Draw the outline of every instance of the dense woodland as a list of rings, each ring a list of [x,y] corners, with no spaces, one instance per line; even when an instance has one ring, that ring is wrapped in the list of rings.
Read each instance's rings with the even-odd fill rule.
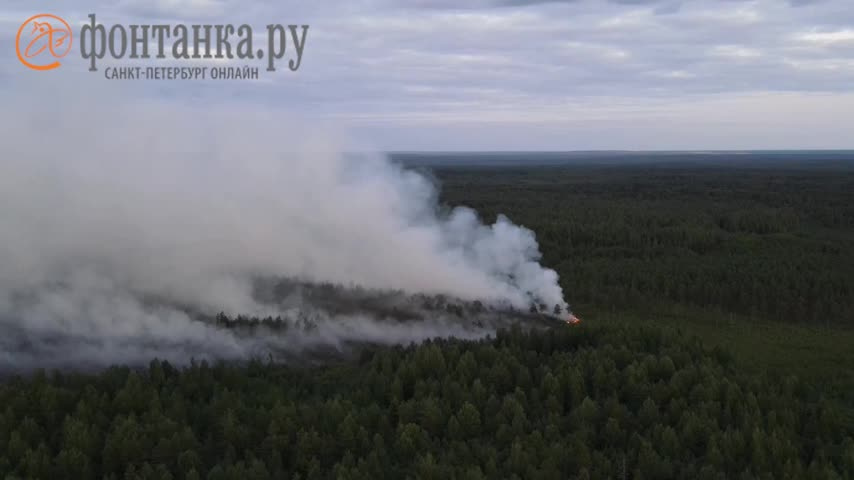
[[[503,478],[546,479],[582,478],[691,479],[832,479],[854,477],[854,440],[841,412],[808,384],[793,378],[743,374],[723,351],[709,352],[698,342],[659,328],[628,326],[614,328],[561,326],[550,332],[503,331],[495,339],[478,342],[447,341],[365,351],[358,363],[305,369],[256,362],[243,366],[197,364],[183,370],[155,361],[143,372],[118,367],[94,376],[58,374],[8,382],[0,388],[0,470],[12,478],[217,479],[380,479],[384,478],[461,479]]]
[[[263,358],[243,365],[197,363],[185,368],[154,360],[147,369],[117,367],[98,373],[44,372],[0,382],[0,478],[86,479],[551,479],[854,479],[854,412],[850,385],[838,380],[851,369],[841,361],[854,315],[854,167],[847,165],[743,168],[670,164],[618,166],[555,165],[539,168],[436,168],[443,204],[475,207],[488,221],[500,212],[536,231],[546,264],[558,270],[567,296],[585,320],[579,327],[557,324],[548,330],[512,328],[482,341],[445,340],[400,347],[366,346],[356,360],[332,360],[321,366],[282,365]],[[712,348],[701,330],[663,325],[656,315],[666,304],[694,312],[786,326],[787,355],[805,369],[771,368],[779,351],[764,348],[771,340],[751,328],[738,338],[759,355],[747,362],[724,345]],[[219,316],[213,322],[225,329],[257,320]],[[817,381],[819,369],[831,380]]]
[[[838,165],[787,164],[775,168],[773,164],[753,168],[671,163],[597,167],[586,165],[527,168],[510,167],[439,168],[443,200],[449,205],[469,205],[489,220],[502,213],[535,231],[547,264],[558,271],[567,297],[574,302],[617,310],[672,301],[778,321],[854,326],[854,162]]]

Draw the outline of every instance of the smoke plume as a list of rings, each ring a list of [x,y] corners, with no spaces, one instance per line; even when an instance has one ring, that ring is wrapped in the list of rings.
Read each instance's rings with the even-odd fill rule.
[[[268,331],[248,338],[199,319],[216,315],[278,316],[294,305],[258,299],[258,280],[287,278],[308,284],[325,283],[366,290],[441,295],[526,310],[532,302],[566,307],[555,271],[541,267],[534,233],[502,217],[486,226],[470,208],[439,209],[435,185],[422,175],[391,163],[382,155],[344,155],[345,147],[273,114],[186,107],[182,108],[115,104],[62,109],[62,115],[20,106],[3,122],[6,135],[0,147],[0,347],[0,368],[146,362],[155,356],[183,363],[191,357],[240,358],[305,343],[305,337],[278,338]],[[477,336],[491,329],[467,333],[439,314],[416,325],[376,326],[383,316],[361,312],[336,315],[316,308],[315,337],[333,345],[346,339],[403,342],[448,335]]]

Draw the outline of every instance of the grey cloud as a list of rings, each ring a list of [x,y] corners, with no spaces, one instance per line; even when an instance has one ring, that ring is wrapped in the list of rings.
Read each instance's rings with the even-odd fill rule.
[[[684,103],[702,102],[710,96],[784,93],[845,95],[854,83],[852,46],[843,41],[829,41],[854,27],[854,12],[845,0],[816,1],[804,9],[802,3],[771,0],[685,1],[665,0],[562,1],[476,0],[469,2],[371,0],[281,3],[268,1],[240,5],[232,0],[200,0],[145,2],[134,0],[100,1],[81,9],[77,4],[57,3],[55,9],[74,12],[82,19],[89,10],[114,20],[161,21],[247,22],[258,28],[270,22],[295,22],[311,24],[304,61],[298,73],[277,72],[258,82],[139,83],[125,86],[132,94],[199,102],[250,102],[283,107],[297,114],[335,119],[364,131],[365,122],[376,122],[383,116],[405,122],[444,118],[451,122],[481,111],[486,123],[502,117],[495,110],[519,112],[518,118],[551,118],[550,106],[596,103],[605,98],[627,98],[626,104],[677,99]],[[0,53],[0,74],[10,86],[27,85],[29,72],[21,72],[8,49]],[[1,17],[13,18],[27,8],[24,2],[7,3]],[[378,130],[371,136],[383,144],[395,140]],[[632,115],[627,106],[621,113],[608,110],[612,116]],[[84,81],[106,82],[91,76]]]

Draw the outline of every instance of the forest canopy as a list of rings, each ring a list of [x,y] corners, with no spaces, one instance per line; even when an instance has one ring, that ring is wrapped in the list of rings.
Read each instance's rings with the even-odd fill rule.
[[[706,351],[697,339],[691,340],[671,330],[636,326],[613,327],[563,326],[547,332],[501,331],[496,338],[474,342],[447,340],[413,346],[365,350],[359,362],[308,368],[296,368],[256,361],[244,366],[200,362],[183,369],[156,360],[146,369],[113,368],[96,375],[42,373],[27,379],[14,379],[0,387],[0,472],[15,478],[160,478],[257,479],[502,478],[537,479],[588,478],[743,478],[808,479],[847,478],[854,474],[854,429],[835,404],[798,378],[742,373],[724,351]]]
[[[468,204],[488,220],[499,213],[536,231],[545,264],[558,271],[564,291],[571,302],[609,310],[628,310],[677,303],[771,320],[805,324],[854,326],[854,167],[852,163],[763,163],[751,157],[755,165],[668,163],[629,165],[589,165],[529,167],[442,167],[435,170],[442,183],[442,200],[450,205]]]

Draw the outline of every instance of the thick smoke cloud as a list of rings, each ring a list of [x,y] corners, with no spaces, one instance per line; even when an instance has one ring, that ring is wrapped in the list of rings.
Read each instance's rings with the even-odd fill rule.
[[[534,233],[501,217],[494,225],[483,225],[473,211],[465,208],[439,213],[434,185],[424,176],[391,163],[380,155],[343,155],[345,146],[268,113],[118,104],[65,109],[59,117],[21,105],[9,109],[16,117],[3,119],[6,136],[0,147],[0,300],[0,366],[15,369],[33,365],[135,363],[157,356],[180,362],[195,357],[241,358],[262,352],[276,339],[244,338],[197,320],[193,315],[279,315],[283,306],[258,300],[252,288],[257,279],[284,277],[372,289],[445,295],[526,309],[532,300],[549,305],[565,305],[555,272],[541,267]],[[403,342],[458,333],[441,322],[383,333],[363,314],[352,318],[324,319],[321,338],[344,337]]]

